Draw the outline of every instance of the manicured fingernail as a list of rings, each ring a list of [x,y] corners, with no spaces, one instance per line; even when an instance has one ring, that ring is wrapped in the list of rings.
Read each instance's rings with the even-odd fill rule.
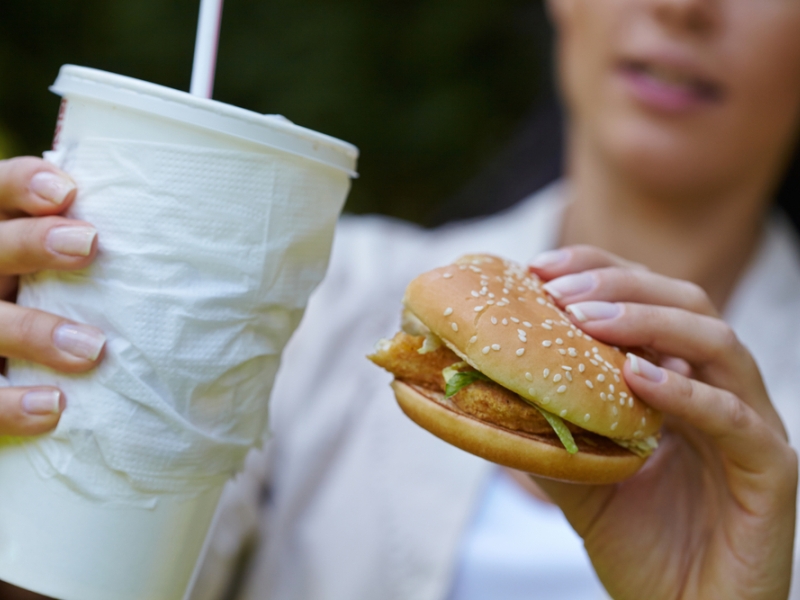
[[[552,250],[550,251],[542,252],[530,261],[530,266],[538,269],[542,269],[552,267],[564,261],[568,258],[568,253],[564,250]]]
[[[57,348],[77,358],[93,361],[98,358],[106,341],[106,337],[100,330],[90,326],[71,324],[65,324],[56,329],[53,336],[54,343]]]
[[[627,356],[631,364],[631,370],[634,374],[654,383],[660,383],[664,381],[666,377],[664,370],[648,361],[629,352]]]
[[[35,174],[31,179],[29,186],[30,190],[42,198],[57,205],[63,204],[69,194],[76,189],[76,185],[70,178],[48,171],[43,171]]]
[[[581,322],[611,319],[621,315],[621,307],[615,303],[596,301],[589,301],[568,305],[566,308],[567,312],[571,313]]]
[[[596,279],[591,273],[579,273],[564,276],[554,279],[547,283],[543,287],[549,294],[558,299],[591,291],[596,285]]]
[[[36,415],[58,414],[61,410],[60,402],[61,398],[61,392],[52,390],[34,390],[26,393],[22,398],[22,406],[24,411],[29,414]]]
[[[94,228],[85,226],[64,226],[51,229],[47,235],[46,242],[48,247],[53,251],[61,254],[84,257],[90,255],[97,232]]]

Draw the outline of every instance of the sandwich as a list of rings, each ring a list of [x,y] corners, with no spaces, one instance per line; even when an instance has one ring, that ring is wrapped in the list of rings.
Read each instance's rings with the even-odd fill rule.
[[[449,265],[421,274],[409,284],[405,293],[401,331],[390,340],[381,340],[368,358],[394,375],[393,392],[403,412],[420,426],[449,443],[492,462],[548,478],[582,483],[605,484],[620,481],[634,474],[656,448],[663,415],[644,404],[627,385],[621,373],[626,357],[624,350],[601,343],[577,327],[542,288],[542,281],[521,265],[489,255],[468,255]]]

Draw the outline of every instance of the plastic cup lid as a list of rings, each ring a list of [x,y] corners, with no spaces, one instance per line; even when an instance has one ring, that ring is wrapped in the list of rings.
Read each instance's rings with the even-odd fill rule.
[[[359,150],[349,143],[296,125],[279,115],[264,115],[216,101],[197,97],[184,92],[132,78],[85,67],[70,65],[63,65],[55,82],[49,89],[60,96],[84,97],[104,101],[247,140],[299,156],[342,170],[352,177],[357,177],[356,166]]]

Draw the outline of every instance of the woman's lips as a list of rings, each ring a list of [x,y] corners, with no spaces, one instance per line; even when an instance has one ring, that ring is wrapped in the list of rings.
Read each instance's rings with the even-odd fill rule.
[[[722,87],[717,83],[688,74],[678,69],[659,66],[649,63],[631,61],[622,63],[617,70],[619,76],[630,93],[639,101],[649,107],[663,112],[674,113],[686,113],[721,102],[724,95]]]

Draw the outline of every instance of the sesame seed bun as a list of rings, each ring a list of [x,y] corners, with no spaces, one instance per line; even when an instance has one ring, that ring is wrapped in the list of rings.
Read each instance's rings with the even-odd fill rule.
[[[398,403],[405,414],[420,426],[452,445],[495,463],[548,478],[590,484],[610,484],[629,478],[643,465],[644,459],[599,436],[575,436],[580,451],[572,456],[565,450],[555,435],[536,435],[513,431],[483,422],[464,413],[442,394],[425,387],[397,380],[391,383]]]
[[[662,416],[639,400],[627,385],[621,373],[626,357],[620,350],[595,340],[580,330],[541,288],[541,281],[521,265],[489,255],[468,255],[452,264],[420,275],[408,286],[404,299],[405,306],[453,351],[486,376],[532,403],[588,431],[620,441],[640,441],[656,435],[661,426]]]

